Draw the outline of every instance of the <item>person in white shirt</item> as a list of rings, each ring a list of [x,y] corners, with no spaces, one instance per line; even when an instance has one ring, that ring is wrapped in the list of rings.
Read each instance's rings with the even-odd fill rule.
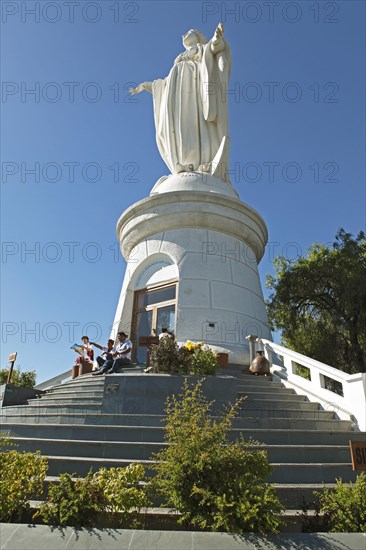
[[[81,374],[92,371],[92,364],[94,357],[94,352],[90,346],[89,336],[82,336],[81,338],[83,345],[77,347],[82,348],[81,354],[76,358],[75,363],[72,368],[72,380]],[[72,348],[74,349],[74,345]]]
[[[106,360],[114,358],[112,357],[115,352],[114,341],[113,339],[109,339],[107,343],[107,346],[101,346],[98,344],[94,342],[90,342],[90,344],[96,347],[102,351],[101,355],[97,356],[96,360],[100,369],[102,367]]]
[[[167,328],[162,328],[162,332],[159,335],[159,340],[160,342],[163,338],[167,337],[170,338],[172,337]]]
[[[112,354],[112,358],[105,361],[100,370],[92,374],[95,375],[110,374],[118,372],[122,366],[131,365],[131,359],[132,343],[127,337],[126,333],[122,332],[118,332],[118,339],[119,341],[115,348],[115,352]]]

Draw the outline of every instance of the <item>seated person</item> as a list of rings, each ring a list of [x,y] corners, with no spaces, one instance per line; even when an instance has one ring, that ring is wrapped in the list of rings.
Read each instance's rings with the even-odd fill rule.
[[[160,341],[164,338],[169,337],[167,338],[172,338],[172,336],[169,332],[167,328],[163,328],[162,327],[161,332],[159,335],[159,341]]]
[[[111,359],[107,359],[99,370],[92,375],[110,374],[118,372],[122,367],[127,365],[131,365],[131,360],[132,342],[128,340],[127,335],[123,332],[118,332],[118,338],[119,342],[116,347]]]
[[[98,344],[94,342],[90,342],[90,344],[98,348],[98,349],[102,350],[102,354],[96,357],[96,360],[98,364],[98,367],[101,368],[105,362],[105,361],[109,359],[113,359],[113,353],[115,353],[114,343],[114,339],[109,339],[107,343],[107,346],[101,346]]]
[[[92,364],[94,357],[94,352],[90,346],[89,336],[82,336],[81,339],[84,345],[80,346],[82,349],[81,355],[76,358],[75,363],[72,368],[72,378],[76,378],[77,376],[81,374],[80,367],[84,367],[83,371],[84,370],[87,372],[92,370]]]

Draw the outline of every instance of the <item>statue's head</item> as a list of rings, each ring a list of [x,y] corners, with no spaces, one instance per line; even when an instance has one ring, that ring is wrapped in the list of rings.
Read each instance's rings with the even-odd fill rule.
[[[187,48],[190,47],[195,46],[199,43],[201,44],[205,44],[207,43],[207,39],[199,30],[195,29],[190,29],[187,33],[182,36],[183,45]]]

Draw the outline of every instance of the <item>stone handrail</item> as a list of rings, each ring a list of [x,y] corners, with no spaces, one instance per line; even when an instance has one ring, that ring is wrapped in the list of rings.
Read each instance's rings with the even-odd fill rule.
[[[299,393],[305,393],[310,401],[320,402],[325,410],[332,410],[342,419],[352,419],[357,430],[366,431],[366,373],[358,373],[351,375],[270,341],[265,339],[261,339],[264,345],[264,351],[267,358],[270,362],[271,371],[275,378],[280,378],[284,385],[293,389]],[[310,379],[305,378],[297,373],[302,369],[302,373],[306,372]]]
[[[72,370],[70,369],[62,373],[35,386],[35,389],[45,390],[50,388],[55,385],[61,384],[70,378],[72,374]]]

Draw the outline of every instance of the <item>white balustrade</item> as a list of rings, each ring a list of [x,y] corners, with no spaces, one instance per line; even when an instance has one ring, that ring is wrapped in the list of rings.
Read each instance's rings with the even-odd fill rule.
[[[319,402],[325,410],[333,410],[340,419],[353,420],[356,429],[366,432],[366,373],[357,373],[351,375],[270,341],[262,338],[265,350],[265,354],[270,363],[271,372],[275,378],[280,379],[285,386],[294,389],[297,393],[306,395],[310,401]],[[308,369],[310,380],[298,374],[299,366]]]

